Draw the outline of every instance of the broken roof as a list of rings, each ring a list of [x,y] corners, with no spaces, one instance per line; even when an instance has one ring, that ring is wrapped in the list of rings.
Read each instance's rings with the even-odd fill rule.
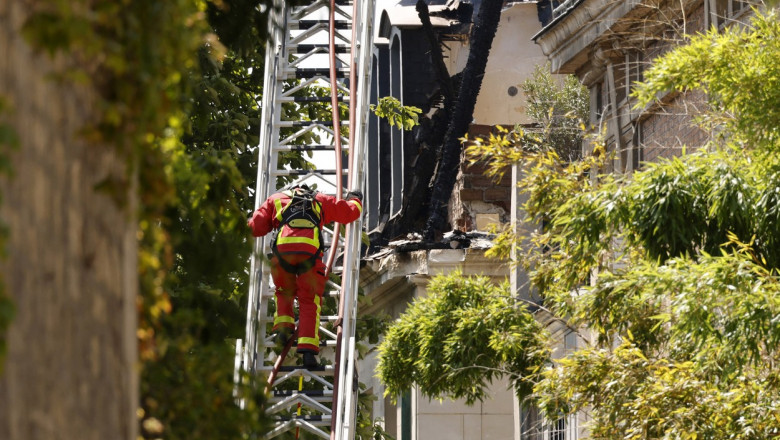
[[[378,36],[384,38],[388,38],[392,27],[403,28],[416,28],[422,26],[416,7],[416,0],[385,0],[379,2],[379,7],[382,11],[380,21]],[[432,27],[448,27],[461,22],[457,18],[459,9],[465,4],[474,4],[474,1],[450,0],[427,0]]]

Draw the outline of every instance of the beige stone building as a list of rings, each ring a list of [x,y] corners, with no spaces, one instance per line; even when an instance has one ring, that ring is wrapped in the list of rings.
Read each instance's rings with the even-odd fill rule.
[[[446,248],[432,248],[419,245],[414,238],[414,229],[402,231],[401,236],[387,237],[385,245],[368,253],[361,271],[361,286],[372,301],[372,306],[361,310],[360,314],[381,312],[397,318],[414,299],[425,296],[428,283],[434,275],[459,270],[466,275],[485,275],[500,283],[511,276],[509,266],[485,257],[484,252],[492,245],[486,232],[490,223],[511,223],[513,216],[511,182],[510,175],[498,184],[484,176],[482,167],[462,166],[449,206],[449,221],[456,234],[445,236]],[[519,408],[507,381],[494,382],[490,399],[469,407],[461,400],[429,400],[414,388],[399,398],[396,404],[383,396],[383,386],[374,376],[376,361],[373,352],[362,363],[359,378],[377,398],[372,416],[383,418],[385,430],[399,440],[479,440],[516,438]],[[470,132],[482,135],[497,125],[511,126],[529,122],[525,112],[526,104],[521,85],[546,58],[531,37],[541,30],[537,2],[506,2],[489,57]],[[374,61],[374,97],[393,95],[405,105],[417,105],[432,119],[437,118],[437,77],[431,66],[429,51],[413,1],[387,1],[377,15],[379,32]],[[376,235],[397,217],[403,215],[405,193],[415,190],[409,170],[418,159],[420,133],[404,133],[386,126],[377,119],[370,131],[373,144],[376,175],[369,177],[366,206],[368,228]],[[479,2],[430,1],[431,22],[442,42],[443,57],[448,73],[453,76],[464,68],[468,54],[470,24],[457,20],[464,12],[475,13]]]
[[[722,27],[744,20],[752,2],[733,0],[542,0],[506,2],[474,113],[470,134],[484,134],[496,126],[528,122],[520,84],[531,75],[535,66],[550,61],[554,74],[575,74],[590,91],[590,126],[606,133],[608,147],[617,154],[610,170],[630,173],[644,162],[681,154],[683,145],[693,149],[705,143],[711,135],[692,125],[692,119],[706,107],[705,96],[670,92],[659,104],[637,110],[629,93],[654,57],[683,42],[691,34],[713,26]],[[479,167],[462,167],[449,207],[449,224],[471,242],[467,247],[453,242],[449,249],[414,247],[414,228],[401,229],[401,236],[387,237],[381,251],[370,252],[361,271],[361,284],[374,303],[361,314],[380,310],[396,318],[412,300],[424,296],[431,276],[459,269],[466,275],[481,274],[500,280],[509,277],[517,295],[533,300],[524,276],[483,256],[491,241],[483,233],[489,223],[517,223],[518,194],[511,190],[518,171],[497,185],[483,176]],[[373,376],[375,360],[371,354],[362,365],[359,377],[377,397],[373,417],[383,417],[386,430],[400,440],[463,439],[570,440],[586,437],[586,419],[583,415],[544,421],[534,409],[521,409],[506,383],[495,383],[491,399],[471,407],[458,400],[430,401],[413,389],[398,399],[397,406],[383,396],[382,385]],[[406,105],[416,105],[434,121],[437,113],[436,76],[430,64],[429,50],[412,0],[380,2],[378,34],[374,60],[374,97],[393,95]],[[368,183],[367,199],[368,227],[380,235],[404,210],[404,193],[415,189],[412,177],[422,134],[395,132],[375,119],[369,133],[376,143],[373,159],[377,172]],[[456,74],[464,67],[469,50],[468,25],[457,18],[467,2],[430,0],[431,22],[442,43],[444,59],[449,74]],[[561,357],[583,344],[575,332],[538,310],[537,318],[546,325],[556,341],[552,357]]]
[[[557,3],[549,22],[533,38],[548,58],[555,73],[576,75],[590,91],[590,124],[597,130],[605,130],[609,148],[617,152],[613,168],[617,172],[629,172],[638,167],[640,163],[681,154],[683,146],[695,148],[705,143],[711,135],[692,125],[694,117],[706,109],[706,98],[700,94],[670,93],[660,98],[661,104],[641,109],[635,109],[635,101],[630,95],[635,83],[642,80],[644,71],[654,58],[671,48],[685,42],[688,36],[715,26],[719,28],[744,21],[750,10],[749,6],[761,2],[730,0],[692,0],[678,1],[656,0],[567,0]]]

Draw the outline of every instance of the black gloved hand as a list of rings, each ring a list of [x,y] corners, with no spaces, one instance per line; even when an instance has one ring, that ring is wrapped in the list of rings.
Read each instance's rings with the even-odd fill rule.
[[[361,191],[357,190],[353,190],[348,192],[345,198],[347,200],[351,199],[352,198],[356,198],[362,201],[363,197],[363,195]]]

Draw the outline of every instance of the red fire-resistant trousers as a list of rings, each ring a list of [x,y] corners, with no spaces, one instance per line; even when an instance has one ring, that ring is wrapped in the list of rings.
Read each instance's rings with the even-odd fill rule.
[[[325,264],[318,257],[314,266],[306,272],[296,275],[285,270],[279,263],[276,256],[272,256],[270,261],[272,278],[275,285],[276,309],[273,331],[283,328],[294,330],[295,326],[294,309],[294,298],[298,299],[299,313],[298,340],[297,351],[302,352],[308,351],[317,354],[319,350],[319,325],[322,297],[326,281],[325,270]],[[283,256],[286,261],[294,265],[310,258],[304,255]]]

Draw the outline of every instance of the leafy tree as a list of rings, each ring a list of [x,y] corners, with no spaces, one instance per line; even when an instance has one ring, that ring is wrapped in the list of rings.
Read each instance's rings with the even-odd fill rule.
[[[248,282],[247,267],[251,245],[246,219],[254,207],[253,193],[248,188],[253,186],[257,173],[257,155],[263,75],[265,15],[257,8],[258,2],[209,3],[208,21],[225,47],[207,45],[198,52],[198,70],[190,73],[192,105],[187,126],[181,138],[181,150],[172,156],[171,173],[176,191],[175,200],[164,213],[172,256],[172,271],[166,279],[165,289],[170,295],[170,310],[161,316],[154,361],[147,364],[143,372],[142,401],[147,419],[160,421],[168,438],[191,438],[196,431],[199,438],[234,438],[250,432],[264,432],[268,420],[261,415],[264,387],[250,380],[243,392],[248,394],[248,407],[240,410],[233,401],[234,340],[244,337]],[[281,107],[287,120],[328,120],[331,116],[330,103],[314,102],[304,106],[287,102]],[[279,154],[280,167],[288,166],[292,169],[314,169],[305,154],[293,151]],[[369,317],[358,322],[358,333],[370,337],[381,329],[381,320]],[[312,85],[296,93],[301,96],[327,96],[331,90]],[[327,297],[322,312],[335,314],[336,302]],[[358,423],[360,429],[372,429],[373,421],[363,416]],[[296,141],[315,143],[316,132]],[[347,110],[345,106],[340,109],[345,119]],[[202,402],[198,407],[186,402]]]
[[[508,284],[495,285],[486,277],[463,277],[458,271],[448,275],[441,275],[432,279],[428,287],[428,296],[416,300],[390,328],[379,348],[378,376],[386,386],[386,395],[395,396],[417,384],[424,395],[434,398],[449,395],[455,398],[465,398],[468,404],[485,398],[488,384],[495,378],[508,373],[518,394],[527,394],[532,384],[528,378],[536,374],[546,361],[549,355],[543,328],[512,296]]]
[[[532,75],[520,85],[527,99],[527,115],[536,122],[535,127],[526,128],[521,134],[522,139],[518,141],[526,149],[553,149],[561,157],[568,160],[574,160],[580,157],[583,137],[582,125],[588,120],[589,98],[588,90],[572,75],[567,75],[560,79],[554,78],[550,72],[550,64],[536,66]]]
[[[534,122],[526,126],[515,126],[511,131],[499,126],[496,133],[485,138],[470,139],[473,144],[466,148],[466,155],[473,162],[485,162],[490,165],[487,171],[487,175],[500,178],[510,165],[517,162],[527,152],[553,151],[567,162],[580,158],[584,136],[583,128],[588,116],[589,106],[589,98],[587,90],[573,75],[567,75],[561,79],[554,78],[550,71],[550,64],[536,67],[531,77],[525,80],[521,85],[527,101],[527,114]]]
[[[637,89],[636,96],[643,102],[651,102],[654,98],[653,93],[660,90],[685,91],[698,88],[708,94],[710,104],[715,110],[702,118],[709,126],[723,130],[727,138],[749,148],[776,149],[780,133],[777,122],[780,118],[780,97],[771,88],[780,81],[780,67],[776,61],[780,46],[777,40],[778,26],[775,11],[767,16],[759,15],[758,19],[753,21],[747,30],[736,26],[728,27],[719,33],[713,30],[704,35],[691,39],[690,43],[655,61],[654,66],[645,76],[645,85]]]
[[[243,338],[245,315],[242,306],[247,289],[246,266],[251,248],[245,224],[253,205],[248,189],[256,171],[256,155],[248,148],[256,144],[259,132],[259,105],[257,100],[262,92],[262,36],[250,17],[247,21],[226,17],[224,13],[212,13],[209,17],[233,32],[240,28],[254,36],[254,45],[227,47],[221,60],[215,50],[204,48],[199,51],[199,69],[192,72],[192,105],[187,129],[181,138],[182,148],[172,156],[171,175],[176,189],[175,202],[169,205],[164,214],[172,256],[172,269],[164,284],[171,303],[170,309],[159,318],[161,325],[155,329],[154,361],[147,363],[142,373],[142,406],[147,420],[159,419],[167,438],[236,438],[247,432],[261,432],[265,420],[261,415],[262,395],[247,399],[250,405],[242,411],[233,401],[233,340]],[[248,387],[243,392],[256,393]]]
[[[754,439],[775,438],[780,432],[780,383],[777,366],[780,361],[780,256],[776,242],[780,228],[778,205],[780,161],[776,154],[780,141],[777,136],[780,76],[775,61],[780,55],[780,25],[775,11],[757,12],[749,26],[691,37],[691,44],[663,54],[647,72],[636,94],[643,107],[667,91],[705,89],[711,97],[713,111],[701,118],[703,124],[717,124],[723,136],[695,153],[650,164],[631,175],[600,174],[607,157],[604,146],[595,141],[592,155],[571,163],[552,151],[530,152],[519,147],[498,149],[497,144],[513,145],[505,136],[495,136],[485,159],[499,165],[519,159],[526,173],[519,186],[529,197],[524,207],[529,219],[545,218],[545,231],[528,237],[533,245],[522,261],[545,300],[543,305],[575,329],[586,328],[590,336],[585,347],[556,362],[536,377],[532,398],[551,419],[585,409],[591,417],[589,427],[592,438],[721,438]],[[386,362],[401,362],[413,359],[406,350],[385,350]],[[501,241],[493,253],[506,256],[514,240]],[[458,394],[457,386],[435,389],[438,394]],[[436,333],[421,327],[418,338],[426,339]],[[761,71],[761,83],[742,83]],[[470,344],[462,344],[459,354],[476,349]],[[428,385],[422,378],[412,376],[413,383]],[[476,148],[470,152],[476,160],[480,152]],[[426,316],[416,320],[440,319]]]
[[[422,110],[414,106],[403,106],[398,99],[391,97],[381,97],[377,104],[371,104],[370,109],[379,117],[386,118],[391,127],[396,126],[400,129],[408,131],[419,124],[418,118]]]

